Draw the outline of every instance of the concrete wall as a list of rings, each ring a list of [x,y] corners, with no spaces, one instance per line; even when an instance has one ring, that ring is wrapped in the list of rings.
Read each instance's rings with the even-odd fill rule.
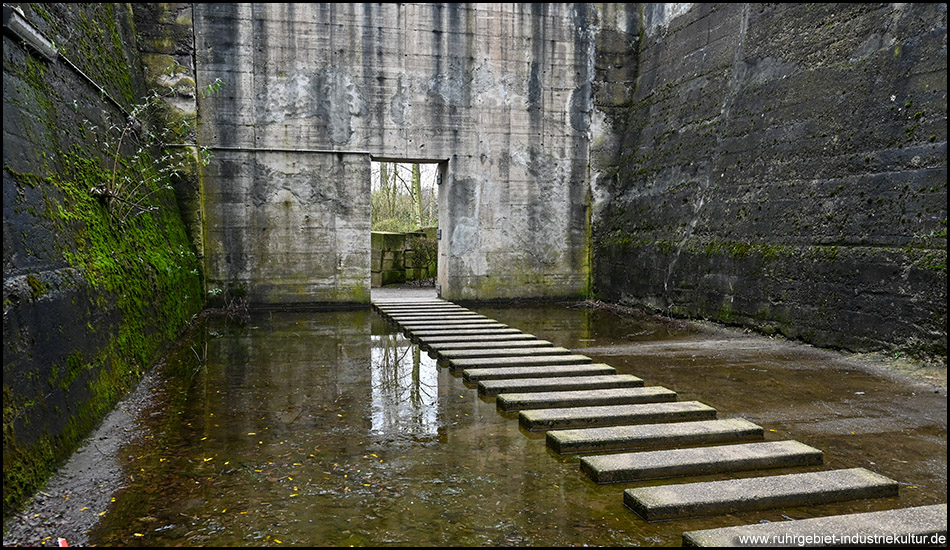
[[[637,54],[637,87],[629,107],[624,150],[614,178],[598,180],[595,222],[596,291],[603,299],[641,305],[650,310],[752,326],[825,345],[859,350],[874,349],[946,357],[947,105],[946,4],[644,4],[644,31]]]
[[[216,153],[203,177],[208,286],[247,286],[255,299],[265,303],[367,299],[370,282],[369,215],[360,193],[369,194],[368,175],[347,168],[344,180],[316,184],[307,174],[319,175],[343,153],[351,167],[360,154],[382,158],[442,161],[445,169],[440,195],[441,242],[438,280],[446,299],[476,299],[586,295],[588,288],[588,201],[591,138],[606,130],[595,108],[595,47],[607,33],[627,49],[632,8],[578,4],[194,4],[196,82],[199,89],[218,79],[226,83],[220,92],[199,99],[199,142]],[[333,211],[333,221],[321,221],[328,228],[345,223],[348,232],[308,233],[323,244],[309,249],[291,241],[301,237],[300,212],[313,208],[311,216]],[[292,194],[301,211],[268,210],[265,228],[253,220],[261,207],[248,198],[262,192],[271,198]],[[254,168],[257,151],[280,151],[282,168],[266,173]],[[285,280],[293,272],[316,274],[303,286]],[[277,260],[269,255],[286,247],[297,255]],[[319,278],[338,271],[343,257],[343,278]],[[263,284],[267,292],[252,290]]]
[[[158,172],[169,164],[148,147],[135,154],[149,131],[160,132],[167,124],[159,117],[150,117],[150,126],[122,133],[132,110],[145,120],[145,112],[138,110],[146,91],[135,44],[136,31],[126,4],[22,4],[24,18],[40,33],[56,43],[58,52],[52,60],[42,57],[7,30],[3,35],[3,514],[13,514],[138,379],[160,351],[177,337],[202,304],[198,259],[191,248],[172,193],[164,188],[170,182]],[[142,207],[124,216],[122,199]],[[93,191],[109,187],[115,192],[111,199]],[[121,137],[118,162],[113,156]]]

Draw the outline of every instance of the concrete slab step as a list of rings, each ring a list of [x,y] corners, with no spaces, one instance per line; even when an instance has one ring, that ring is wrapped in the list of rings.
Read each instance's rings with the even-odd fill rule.
[[[632,488],[624,491],[624,504],[648,521],[664,520],[723,514],[788,507],[808,506],[860,499],[893,497],[898,495],[898,482],[862,468],[848,469],[706,482]]]
[[[416,320],[401,322],[397,323],[401,326],[408,329],[420,329],[426,327],[458,328],[486,326],[489,325],[499,325],[502,327],[507,327],[507,325],[502,325],[496,320],[488,318],[474,318],[472,319],[446,319]]]
[[[630,404],[649,403],[675,401],[677,396],[676,392],[660,386],[645,387],[614,388],[600,389],[520,393],[505,393],[497,396],[496,404],[498,409],[506,412],[535,409]]]
[[[480,394],[489,397],[496,396],[503,393],[540,392],[556,390],[564,391],[571,390],[615,388],[626,387],[626,388],[643,386],[643,380],[633,375],[597,375],[593,376],[582,376],[489,380],[480,381],[477,386]]]
[[[442,306],[454,306],[458,305],[445,300],[437,299],[426,299],[422,300],[395,300],[373,301],[373,305],[380,308],[387,307],[419,307]]]
[[[683,476],[704,475],[764,469],[821,465],[823,456],[821,451],[796,441],[775,441],[729,445],[613,454],[581,457],[579,468],[597,483],[603,484]]]
[[[519,415],[520,425],[529,431],[538,431],[554,429],[611,426],[621,424],[650,424],[707,420],[716,419],[716,409],[696,401],[643,404],[544,409],[521,411]]]
[[[439,319],[464,320],[469,319],[485,319],[486,317],[478,313],[466,311],[450,312],[439,311],[437,312],[431,312],[423,313],[419,312],[405,313],[397,313],[393,314],[389,313],[383,315],[391,320],[408,321],[426,320]]]
[[[506,367],[496,368],[466,369],[462,372],[464,381],[472,383],[484,380],[491,380],[517,378],[534,378],[595,375],[608,375],[616,373],[616,369],[606,364],[582,364],[578,365],[551,365],[531,367]]]
[[[457,334],[465,334],[461,331],[483,330],[489,330],[511,329],[508,325],[497,323],[480,324],[458,325],[448,325],[441,323],[436,324],[424,324],[418,325],[414,324],[410,325],[402,324],[398,324],[401,330],[413,333],[418,332],[423,332],[440,333],[444,335]],[[492,332],[482,332],[486,334]],[[517,329],[512,329],[518,332]]]
[[[424,349],[432,349],[435,345],[445,344],[461,345],[465,347],[470,347],[481,343],[488,342],[510,343],[520,341],[537,341],[537,337],[520,331],[516,329],[506,329],[497,331],[477,331],[471,334],[460,334],[439,332],[435,334],[430,334],[423,331],[414,332]]]
[[[472,311],[466,308],[453,304],[446,303],[442,304],[430,304],[410,306],[411,305],[385,305],[373,304],[378,311],[385,312],[416,312],[441,310],[450,311]]]
[[[546,437],[547,445],[554,451],[562,454],[671,447],[757,440],[762,440],[764,433],[763,428],[746,420],[737,418],[733,419],[672,423],[557,430],[548,431]]]
[[[477,358],[446,359],[451,369],[464,369],[506,367],[517,367],[538,366],[579,364],[592,363],[592,359],[587,356],[575,354],[559,355],[517,356]]]
[[[501,348],[486,348],[447,350],[437,353],[444,360],[449,361],[476,358],[530,357],[560,355],[570,355],[572,351],[564,347],[548,347],[534,348],[530,347],[526,348],[511,347]]]
[[[800,547],[805,546],[938,546],[946,544],[947,528],[947,503],[935,505],[796,520],[755,524],[686,532],[683,536],[683,546],[706,547],[760,546]]]
[[[423,340],[426,342],[434,342],[443,341],[469,336],[499,336],[526,335],[518,329],[511,328],[504,325],[494,327],[468,328],[451,328],[435,327],[415,329],[409,332],[411,336],[414,340]],[[533,335],[528,335],[535,339]]]
[[[554,344],[546,340],[541,340],[534,338],[520,339],[516,339],[504,341],[503,339],[494,340],[490,338],[476,337],[481,340],[456,340],[445,342],[437,342],[427,346],[430,352],[437,354],[447,351],[455,350],[472,349],[476,348],[481,349],[524,348],[537,348],[554,347]]]

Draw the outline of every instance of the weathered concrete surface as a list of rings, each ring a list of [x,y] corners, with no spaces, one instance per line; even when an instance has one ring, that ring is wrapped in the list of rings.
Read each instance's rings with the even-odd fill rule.
[[[446,341],[445,338],[452,339],[460,337],[473,336],[503,336],[536,338],[535,336],[522,333],[520,330],[501,324],[495,326],[491,326],[480,328],[445,328],[433,327],[414,329],[410,331],[406,330],[412,339],[424,341]]]
[[[199,140],[214,151],[253,160],[256,150],[285,150],[298,166],[325,166],[338,154],[367,152],[378,158],[438,161],[441,169],[439,279],[443,297],[469,299],[532,296],[583,296],[588,290],[588,199],[591,140],[611,132],[600,111],[624,102],[631,81],[627,71],[594,64],[598,48],[612,54],[629,51],[638,32],[635,5],[536,4],[237,4],[219,3],[194,5],[196,79],[199,88],[220,79],[227,84],[219,93],[199,97]],[[243,271],[222,269],[228,257],[267,265],[273,242],[244,229],[260,205],[229,200],[217,192],[205,196],[208,212],[230,211],[236,217],[210,219],[215,245],[205,254],[215,269],[213,284],[229,286],[267,282]],[[246,198],[251,188],[294,194],[307,207],[311,202],[335,210],[326,223],[363,227],[370,215],[353,206],[346,191],[368,185],[370,179],[348,174],[335,179],[305,178],[293,183],[265,174],[253,182],[244,178],[234,181],[218,169],[216,153],[205,177],[211,189],[229,189]],[[318,272],[354,254],[370,254],[368,243],[333,238],[317,241],[331,250],[298,250],[296,261],[303,269],[312,264]],[[275,210],[268,213],[274,226],[299,229],[302,219]]]
[[[466,369],[500,367],[534,366],[584,364],[593,362],[589,356],[576,354],[566,354],[562,355],[548,355],[514,356],[464,359],[451,359],[447,361],[452,369]]]
[[[534,378],[593,375],[608,375],[616,373],[616,369],[606,364],[581,364],[577,365],[550,365],[531,367],[514,367],[492,368],[466,369],[462,372],[463,378],[466,382],[474,383],[479,381],[515,378]]]
[[[945,4],[804,4],[698,3],[671,5],[688,9],[656,16],[664,5],[644,5],[644,30],[636,56],[638,85],[629,105],[623,155],[611,177],[594,180],[594,286],[600,299],[634,304],[653,311],[755,327],[819,345],[860,351],[886,350],[933,356],[946,366],[947,240],[947,13]]]
[[[547,445],[555,451],[562,454],[677,446],[763,439],[764,431],[762,427],[742,419],[727,419],[665,424],[657,424],[548,431],[546,437]]]
[[[417,320],[398,322],[399,326],[409,329],[432,326],[436,326],[443,327],[447,329],[460,328],[475,328],[499,324],[496,320],[483,317],[481,318],[457,319],[445,319]]]
[[[507,412],[529,409],[575,407],[627,404],[649,403],[675,401],[677,396],[676,392],[659,386],[645,387],[613,388],[586,390],[554,391],[523,393],[505,393],[497,396],[496,405],[498,409]]]
[[[430,320],[436,321],[447,320],[458,320],[485,319],[485,316],[472,312],[459,311],[461,312],[439,312],[427,313],[397,314],[389,313],[384,315],[396,323]]]
[[[214,159],[204,170],[203,185],[205,234],[204,255],[206,285],[210,292],[247,297],[252,303],[267,304],[342,302],[370,302],[370,157],[366,154],[343,153],[328,155],[270,150],[228,150],[215,150]]]
[[[423,349],[431,349],[438,345],[454,345],[468,347],[482,343],[496,343],[500,344],[513,343],[520,341],[531,342],[538,341],[536,336],[529,334],[523,333],[516,329],[507,329],[503,331],[486,332],[482,331],[465,331],[465,333],[456,333],[450,334],[415,331],[414,333]]]
[[[164,169],[192,159],[177,148],[169,161],[142,131],[133,139],[129,131],[120,145],[129,112],[149,119],[156,134],[171,124],[161,104],[147,109],[142,98],[150,95],[136,41],[149,49],[151,38],[138,35],[131,4],[93,3],[4,3],[3,73],[3,517],[13,514],[98,424],[123,394],[132,388],[160,352],[174,342],[203,306],[200,266],[171,188],[181,177],[169,178]],[[55,44],[55,59],[47,59],[6,28],[11,9],[32,31]]]
[[[540,340],[533,338],[529,339],[505,341],[497,340],[490,337],[481,337],[476,336],[440,343],[430,343],[426,346],[430,353],[437,354],[451,350],[458,350],[478,348],[483,349],[518,348],[541,348],[554,347],[552,342],[545,340]]]
[[[597,376],[585,376],[559,377],[536,379],[532,378],[521,379],[486,380],[478,383],[479,394],[491,397],[504,393],[541,392],[556,390],[574,390],[634,387],[639,387],[643,385],[643,380],[633,375],[601,375]]]
[[[446,350],[439,353],[441,359],[451,362],[467,359],[480,358],[532,357],[562,355],[570,355],[572,351],[565,348],[553,346],[551,347],[505,348],[493,349],[489,348]]]
[[[580,469],[597,483],[612,483],[679,476],[702,475],[763,469],[820,465],[824,457],[821,451],[795,441],[778,441],[707,447],[701,447],[580,457]]]
[[[528,410],[519,413],[519,424],[526,429],[535,431],[570,428],[578,428],[621,425],[650,424],[708,420],[716,418],[716,409],[696,401],[685,401],[644,404],[599,406]]]
[[[792,521],[782,521],[686,532],[683,536],[683,546],[712,547],[727,547],[757,545],[779,547],[828,546],[940,546],[946,544],[947,528],[947,504],[814,518]]]
[[[647,521],[692,517],[714,514],[728,514],[742,511],[814,505],[858,499],[894,497],[898,495],[898,482],[862,468],[848,469],[728,480],[633,488],[624,491],[624,503]]]

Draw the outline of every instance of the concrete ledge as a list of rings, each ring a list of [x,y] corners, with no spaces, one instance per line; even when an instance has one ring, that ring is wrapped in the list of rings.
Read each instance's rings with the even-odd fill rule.
[[[479,394],[490,397],[505,393],[512,393],[542,391],[563,390],[597,389],[621,387],[639,387],[643,385],[643,380],[633,375],[598,375],[596,376],[582,376],[539,378],[487,380],[478,383]]]
[[[898,495],[898,485],[895,481],[862,468],[851,469],[695,483],[635,488],[624,490],[624,504],[648,521],[675,519],[787,507],[808,506],[859,499],[893,497]]]
[[[497,408],[506,412],[511,411],[535,409],[630,404],[649,403],[675,401],[677,396],[676,392],[660,386],[645,387],[615,388],[602,389],[500,394],[496,402]]]
[[[779,441],[717,446],[615,454],[584,457],[580,458],[580,469],[594,481],[603,484],[680,476],[703,475],[763,469],[820,465],[822,461],[822,451],[795,441]]]
[[[579,429],[555,430],[547,432],[546,439],[547,445],[555,451],[562,454],[616,450],[625,450],[716,443],[762,439],[764,434],[763,428],[743,419],[729,419],[665,424],[655,424]]]
[[[606,375],[615,374],[616,369],[606,364],[582,364],[578,365],[551,365],[531,367],[510,367],[475,369],[467,369],[463,371],[463,377],[466,382],[477,382],[483,380],[488,380],[518,378],[538,378],[551,377],[597,375]]]
[[[448,362],[453,369],[505,367],[561,365],[592,363],[592,359],[588,356],[573,354],[563,355],[542,355],[526,357],[503,357],[460,359],[449,359]]]
[[[713,547],[754,546],[790,547],[813,546],[854,546],[858,545],[881,546],[940,546],[946,544],[947,530],[947,503],[936,505],[797,520],[730,527],[686,532],[683,536],[683,545]]]
[[[706,420],[716,418],[716,409],[696,401],[675,402],[626,405],[613,405],[590,407],[543,409],[522,411],[519,415],[519,424],[527,430],[536,431],[553,429],[607,426],[622,424],[649,424]]]

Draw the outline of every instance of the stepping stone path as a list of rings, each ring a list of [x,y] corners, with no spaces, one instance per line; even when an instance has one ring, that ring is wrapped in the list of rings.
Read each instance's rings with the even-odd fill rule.
[[[375,301],[374,307],[443,365],[457,371],[485,397],[494,397],[500,413],[517,413],[523,429],[546,431],[546,444],[559,454],[601,453],[580,457],[580,470],[597,483],[633,483],[644,480],[801,467],[811,470],[803,473],[732,478],[727,480],[632,487],[623,491],[623,503],[647,522],[787,507],[808,506],[859,499],[897,497],[898,482],[861,468],[815,471],[823,462],[822,452],[797,441],[764,441],[764,428],[740,418],[716,419],[716,409],[696,401],[679,402],[674,391],[659,386],[647,386],[637,376],[618,374],[610,365],[596,364],[590,359],[441,299]],[[788,546],[800,545],[794,537],[879,536],[922,537],[947,533],[947,504],[932,506],[687,532],[683,538],[684,546],[733,546],[743,543],[740,537],[793,537]]]

